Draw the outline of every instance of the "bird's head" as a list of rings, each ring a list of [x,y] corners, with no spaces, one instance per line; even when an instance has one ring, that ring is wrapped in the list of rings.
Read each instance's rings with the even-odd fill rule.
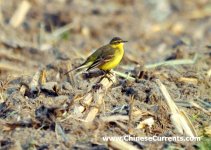
[[[112,39],[109,44],[114,47],[124,46],[122,45],[125,44],[123,43],[128,42],[123,40],[119,37],[116,37],[112,38]]]

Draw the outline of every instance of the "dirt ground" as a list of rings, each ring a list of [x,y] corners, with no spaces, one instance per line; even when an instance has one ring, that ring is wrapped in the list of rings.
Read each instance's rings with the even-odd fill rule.
[[[211,149],[211,53],[211,0],[194,0],[190,1],[176,0],[110,0],[106,1],[100,0],[33,0],[29,1],[15,0],[0,0],[0,84],[0,149],[94,149],[122,149],[121,145],[127,149]],[[112,38],[117,36],[129,41],[125,46],[125,55],[120,65],[113,70],[123,73],[125,77],[111,74],[110,77],[117,81],[111,81],[101,76],[90,77],[90,73],[85,72],[81,74],[75,72],[68,75],[64,75],[68,70],[81,64],[90,53],[101,46],[108,43]],[[175,116],[174,112],[168,104],[167,99],[162,88],[163,84],[180,114],[179,118],[185,117],[194,136],[202,137],[200,142],[163,141],[159,142],[129,141],[121,142],[104,141],[102,137],[121,136],[144,137],[161,136],[170,137],[191,135],[185,131],[182,133],[177,130],[177,125],[171,120]],[[93,101],[86,102],[87,98]]]

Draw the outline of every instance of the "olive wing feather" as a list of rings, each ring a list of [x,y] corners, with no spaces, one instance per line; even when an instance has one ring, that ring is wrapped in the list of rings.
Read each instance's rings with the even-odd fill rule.
[[[115,53],[114,49],[109,45],[105,45],[107,46],[104,46],[100,48],[94,53],[93,53],[94,55],[93,56],[97,56],[96,58],[89,58],[94,60],[93,64],[89,66],[87,70],[89,70],[95,68],[96,68],[101,65],[105,63],[110,61],[114,56],[114,51]],[[89,56],[91,57],[91,56],[93,55]],[[96,52],[96,55],[95,54]]]

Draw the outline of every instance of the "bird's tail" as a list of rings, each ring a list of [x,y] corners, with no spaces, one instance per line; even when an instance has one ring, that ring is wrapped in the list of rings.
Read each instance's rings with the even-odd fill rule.
[[[65,73],[64,75],[66,75],[71,72],[74,71],[81,69],[82,69],[86,68],[90,66],[90,63],[85,63],[81,64],[81,65],[70,70]]]

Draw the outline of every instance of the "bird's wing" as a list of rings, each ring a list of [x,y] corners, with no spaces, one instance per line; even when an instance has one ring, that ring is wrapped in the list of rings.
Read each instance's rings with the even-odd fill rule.
[[[100,48],[95,52],[98,52],[99,53],[97,57],[93,63],[93,64],[89,66],[87,70],[89,70],[95,68],[96,68],[101,65],[105,63],[110,61],[114,56],[114,52],[115,52],[113,48],[109,45],[105,45],[107,46],[104,46]]]

